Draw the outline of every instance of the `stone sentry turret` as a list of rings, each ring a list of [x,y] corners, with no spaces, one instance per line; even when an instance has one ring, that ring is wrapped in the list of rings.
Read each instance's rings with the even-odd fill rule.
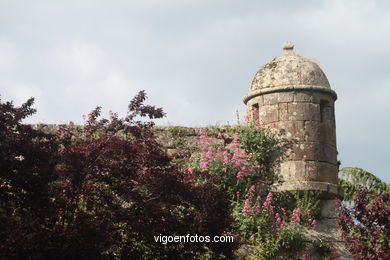
[[[292,141],[292,147],[281,163],[279,169],[282,182],[276,187],[280,191],[307,190],[322,191],[334,196],[340,193],[339,186],[337,185],[338,173],[334,105],[337,95],[330,87],[327,77],[315,61],[303,57],[293,51],[294,45],[290,42],[285,42],[283,49],[283,55],[275,58],[262,67],[256,74],[252,82],[248,94],[243,98],[247,108],[247,112],[259,111],[253,116],[258,118],[261,125],[283,131],[284,137]]]

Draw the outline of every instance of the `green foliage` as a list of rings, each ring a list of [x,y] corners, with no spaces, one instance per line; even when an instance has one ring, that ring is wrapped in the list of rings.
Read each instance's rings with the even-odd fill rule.
[[[279,235],[275,236],[270,233],[267,233],[263,236],[261,236],[256,240],[257,246],[254,253],[258,256],[258,259],[269,259],[277,254],[281,250],[288,253],[288,256],[292,257],[295,253],[300,251],[303,248],[304,244],[303,227],[297,223],[292,225],[287,225],[285,228],[281,229]]]
[[[294,192],[294,196],[296,205],[294,208],[300,208],[302,212],[301,218],[303,221],[307,221],[311,218],[312,219],[319,219],[321,214],[320,215],[321,207],[321,196],[320,192],[310,191],[304,191],[302,192]],[[311,212],[308,215],[307,212]]]
[[[276,144],[277,146],[277,141],[274,135],[270,133],[267,129],[261,129],[252,123],[246,126],[241,126],[237,129],[240,136],[240,144],[241,148],[245,150],[248,156],[248,160],[255,162],[259,164],[269,164],[271,160],[271,156],[275,149]]]
[[[186,136],[187,134],[187,132],[181,127],[170,127],[168,130],[173,136],[182,137]]]
[[[379,178],[373,174],[367,171],[360,168],[354,167],[345,167],[340,170],[339,175],[340,175],[339,182],[343,189],[344,193],[343,199],[347,201],[352,201],[352,196],[355,192],[361,188],[366,188],[370,192],[378,194],[389,193],[390,191],[390,184],[384,182]]]
[[[291,252],[292,251],[294,252],[299,251],[302,249],[304,242],[303,230],[303,226],[298,224],[291,224],[293,225],[288,225],[283,229],[281,231],[277,241],[281,248]]]
[[[187,164],[188,168],[192,171],[202,172],[206,173],[196,180],[199,183],[205,183],[209,179],[218,179],[217,186],[224,188],[228,193],[231,200],[236,198],[237,193],[245,193],[249,187],[256,183],[264,183],[265,179],[271,179],[272,173],[272,164],[270,158],[275,148],[271,148],[271,143],[276,143],[271,134],[265,134],[265,129],[257,129],[261,138],[257,138],[254,142],[247,142],[244,148],[241,144],[242,139],[248,140],[253,130],[251,127],[241,126],[236,127],[201,129],[192,152]],[[258,163],[250,157],[254,154],[261,159]],[[262,152],[253,153],[258,147]]]
[[[275,205],[285,208],[287,215],[292,213],[293,210],[299,208],[301,211],[300,217],[302,222],[305,223],[310,219],[316,219],[316,220],[320,219],[321,207],[321,201],[323,198],[321,192],[311,191],[290,191],[288,192],[283,192],[275,193],[274,200]]]
[[[233,210],[232,214],[235,221],[235,225],[243,242],[254,246],[256,256],[260,259],[268,259],[276,254],[282,249],[294,254],[303,247],[303,226],[313,227],[316,222],[315,218],[320,215],[319,194],[313,192],[291,193],[280,194],[269,192],[270,186],[276,179],[273,169],[283,152],[285,145],[283,138],[279,138],[268,129],[261,128],[252,122],[245,126],[241,125],[228,128],[214,128],[201,130],[194,147],[192,155],[188,162],[189,171],[193,174],[201,172],[196,178],[198,185],[207,183],[212,179],[214,184],[228,191],[229,196]],[[276,199],[273,203],[273,193]]]
[[[257,245],[254,252],[257,257],[262,260],[264,259],[268,259],[273,256],[279,251],[280,247],[277,236],[275,236],[269,233],[265,233],[261,238],[257,239],[256,240]]]
[[[173,143],[174,147],[179,147],[185,144],[184,139],[184,138],[187,134],[187,132],[181,127],[170,127],[168,130],[171,134],[173,138]]]
[[[269,259],[279,253],[280,249],[292,256],[303,248],[304,226],[312,227],[314,217],[308,207],[318,205],[317,198],[310,193],[304,194],[274,194],[278,199],[274,201],[271,191],[266,197],[263,191],[262,196],[252,188],[244,197],[246,201],[238,200],[234,205],[233,216],[236,221],[237,226],[244,241],[254,246],[254,252],[259,259]],[[299,208],[294,208],[297,204],[309,209],[304,211]],[[285,198],[284,202],[287,204],[287,208],[280,207],[285,203],[281,203],[281,197]]]

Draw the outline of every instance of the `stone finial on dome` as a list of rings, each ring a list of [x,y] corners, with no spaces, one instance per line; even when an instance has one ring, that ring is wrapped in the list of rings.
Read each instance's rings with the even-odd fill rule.
[[[286,41],[283,45],[284,54],[285,53],[289,53],[293,51],[294,45],[292,42],[288,41]]]

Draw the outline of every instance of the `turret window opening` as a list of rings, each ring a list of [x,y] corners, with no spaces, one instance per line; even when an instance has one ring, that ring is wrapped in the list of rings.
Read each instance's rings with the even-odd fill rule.
[[[252,114],[252,118],[255,123],[258,119],[259,121],[259,106],[258,104],[254,104],[253,103],[251,112]]]
[[[330,106],[329,101],[320,99],[320,120],[321,122],[325,122],[325,121],[329,120],[330,116],[331,107]]]

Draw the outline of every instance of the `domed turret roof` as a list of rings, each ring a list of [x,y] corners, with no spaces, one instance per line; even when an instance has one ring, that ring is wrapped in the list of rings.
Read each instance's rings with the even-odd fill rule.
[[[330,85],[326,76],[322,70],[316,62],[298,54],[293,51],[294,46],[291,42],[286,42],[283,48],[284,54],[275,58],[262,67],[255,75],[250,87],[248,95],[244,99],[244,103],[250,98],[259,94],[263,93],[280,91],[284,91],[292,89],[309,89],[322,91],[330,93],[336,97],[336,93],[330,89]]]

